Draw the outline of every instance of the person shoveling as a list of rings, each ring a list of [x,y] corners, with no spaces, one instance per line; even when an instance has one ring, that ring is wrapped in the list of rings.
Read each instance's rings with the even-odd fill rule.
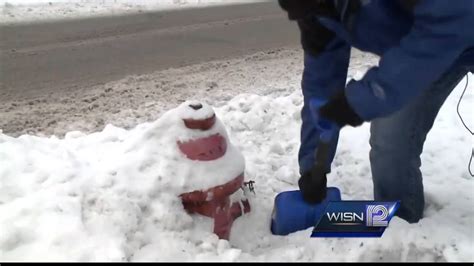
[[[301,192],[287,192],[277,196],[272,221],[272,231],[277,234],[285,234],[313,225],[328,200],[340,198],[339,191],[326,188],[326,177],[335,154],[340,129],[359,126],[366,122],[371,122],[370,153],[371,169],[374,187],[374,200],[379,201],[400,201],[400,207],[396,215],[410,223],[417,223],[423,216],[425,205],[420,158],[425,140],[434,123],[441,106],[462,78],[474,69],[474,9],[472,0],[447,1],[443,0],[417,1],[413,0],[381,1],[279,0],[280,7],[287,13],[289,20],[298,23],[304,55],[304,68],[301,85],[304,97],[302,112],[301,143],[299,153],[300,178],[298,184]],[[346,84],[348,69],[352,47],[379,55],[381,59],[378,66],[371,67],[360,80],[351,80]],[[315,113],[322,118],[314,120]]]

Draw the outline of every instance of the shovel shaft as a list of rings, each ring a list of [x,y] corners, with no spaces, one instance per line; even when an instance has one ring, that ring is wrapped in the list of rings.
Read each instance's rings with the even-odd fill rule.
[[[323,106],[326,101],[318,98],[313,98],[310,102],[310,106],[313,119],[315,127],[318,129],[319,133],[318,139],[318,143],[317,147],[315,151],[315,166],[324,169],[325,173],[329,173],[330,169],[330,156],[334,138],[336,137],[339,129],[337,125],[331,121],[323,118],[319,115],[319,110],[321,106]]]
[[[329,162],[329,158],[331,150],[331,144],[330,142],[326,142],[320,141],[317,148],[315,152],[315,166],[318,168],[322,168],[326,174],[330,172]]]

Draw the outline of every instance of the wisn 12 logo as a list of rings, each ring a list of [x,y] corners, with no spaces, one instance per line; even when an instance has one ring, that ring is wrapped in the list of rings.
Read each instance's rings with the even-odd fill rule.
[[[397,210],[399,206],[399,202],[385,202],[363,201],[334,201],[328,203],[325,211],[322,216],[316,224],[312,233],[311,237],[381,237],[386,228]]]

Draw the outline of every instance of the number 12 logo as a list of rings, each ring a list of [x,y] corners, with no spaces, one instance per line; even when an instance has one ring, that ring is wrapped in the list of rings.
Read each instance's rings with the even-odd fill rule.
[[[387,206],[381,205],[366,205],[366,226],[369,227],[387,227],[388,225],[388,218],[389,212]]]

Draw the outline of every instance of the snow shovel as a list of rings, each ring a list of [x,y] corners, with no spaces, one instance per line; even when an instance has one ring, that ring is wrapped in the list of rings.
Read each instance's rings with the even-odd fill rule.
[[[326,207],[330,201],[340,201],[341,197],[339,189],[335,187],[328,187],[326,197],[320,204],[310,204],[304,201],[300,190],[282,192],[277,195],[274,202],[274,207],[271,220],[271,232],[275,235],[286,235],[300,230],[304,230],[310,227],[315,226],[317,221],[321,218]],[[327,168],[327,163],[330,150],[330,146],[334,137],[339,129],[335,123],[319,118],[319,108],[325,103],[320,99],[315,98],[310,101],[310,107],[314,123],[320,132],[318,145],[315,156],[315,164],[320,164]]]

